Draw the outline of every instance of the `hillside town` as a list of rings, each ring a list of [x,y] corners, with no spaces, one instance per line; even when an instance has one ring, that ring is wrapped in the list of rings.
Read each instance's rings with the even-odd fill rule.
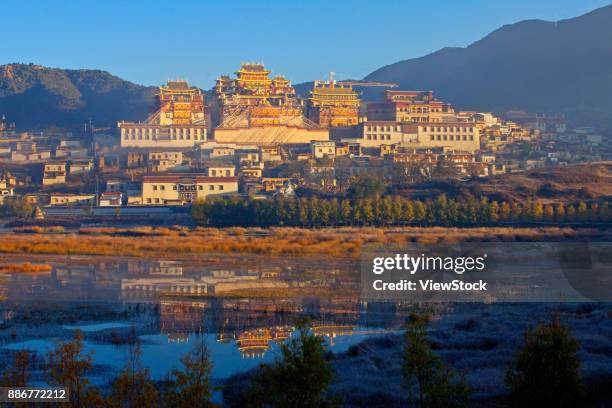
[[[323,194],[342,194],[357,179],[365,175],[380,178],[388,186],[396,187],[435,180],[463,180],[524,171],[540,167],[607,160],[612,150],[609,142],[591,127],[569,128],[561,116],[548,116],[519,111],[494,114],[489,112],[461,111],[436,97],[433,91],[399,90],[395,84],[358,81],[315,81],[308,95],[300,98],[289,80],[280,75],[274,76],[262,63],[243,63],[234,76],[220,76],[211,92],[205,92],[183,80],[172,80],[158,88],[155,111],[139,122],[120,121],[115,128],[96,128],[91,121],[79,132],[51,128],[41,132],[24,132],[3,116],[0,125],[0,204],[17,197],[37,209],[37,216],[43,217],[51,207],[77,207],[84,211],[96,207],[125,207],[140,208],[182,206],[207,198],[238,195],[255,198],[295,195],[300,189]],[[381,87],[381,99],[376,102],[364,102],[359,91],[361,87]]]

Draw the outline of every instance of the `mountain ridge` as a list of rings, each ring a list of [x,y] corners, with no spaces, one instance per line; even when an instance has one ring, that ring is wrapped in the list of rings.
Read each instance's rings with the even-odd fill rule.
[[[147,87],[129,82],[102,70],[94,69],[72,69],[50,68],[35,64],[12,63],[0,66],[0,112],[21,129],[39,128],[53,126],[75,128],[93,118],[95,126],[113,126],[119,119],[140,120],[146,116],[154,101],[155,87]]]
[[[450,102],[459,109],[488,111],[499,113],[511,110],[523,110],[535,113],[564,114],[571,125],[592,125],[612,134],[612,91],[612,42],[605,39],[612,38],[612,4],[575,17],[554,22],[536,19],[531,19],[504,25],[465,47],[445,47],[420,57],[402,60],[381,67],[364,77],[368,81],[399,83],[401,89],[432,90],[438,98]],[[13,63],[0,66],[0,112],[21,129],[32,129],[56,125],[60,127],[78,127],[92,118],[96,127],[113,127],[118,120],[144,120],[154,103],[155,87],[134,84],[102,70],[49,68],[34,64]],[[365,101],[381,99],[382,88],[360,88]],[[295,84],[296,91],[303,96],[307,96],[313,82]]]
[[[501,112],[509,110],[518,109],[541,113],[563,114],[575,125],[592,125],[612,129],[609,113],[612,108],[612,95],[605,90],[612,88],[612,43],[604,40],[612,37],[612,4],[576,17],[555,22],[532,19],[502,26],[466,47],[444,48],[421,57],[403,60],[382,67],[365,76],[366,80],[398,83],[402,88],[434,90],[439,97],[452,103],[461,109],[469,109]],[[365,99],[373,99],[376,95],[367,89],[364,93]]]

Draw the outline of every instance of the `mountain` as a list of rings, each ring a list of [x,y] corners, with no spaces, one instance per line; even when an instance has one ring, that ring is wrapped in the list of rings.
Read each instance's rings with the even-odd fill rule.
[[[465,48],[445,48],[423,57],[401,61],[381,68],[366,76],[366,80],[398,83],[402,89],[433,90],[439,98],[450,102],[462,109],[500,112],[516,109],[545,113],[558,113],[566,115],[569,122],[578,125],[592,125],[612,130],[612,27],[612,4],[578,17],[556,22],[529,20],[505,26]],[[364,99],[373,99],[380,90],[364,90]]]
[[[612,40],[612,4],[578,17],[557,22],[530,20],[504,26],[466,48],[445,48],[423,57],[401,61],[381,68],[366,76],[364,80],[398,83],[401,89],[433,90],[440,99],[452,102],[458,109],[500,112],[511,110],[525,110],[537,113],[563,114],[572,125],[592,125],[612,134]],[[62,127],[79,127],[91,118],[96,127],[114,126],[118,120],[143,120],[153,105],[154,87],[145,87],[126,81],[100,70],[65,70],[30,64],[10,64],[0,66],[0,112],[21,129],[29,129],[54,125]],[[365,100],[380,99],[383,88],[358,88]],[[313,83],[296,84],[297,92],[306,97]]]
[[[114,127],[119,120],[143,120],[147,115],[154,102],[155,88],[137,85],[100,70],[74,70],[50,68],[32,64],[9,64],[0,66],[0,114],[4,114],[9,122],[16,122],[18,129],[29,129],[53,126],[72,128],[80,127],[91,119],[96,127]]]

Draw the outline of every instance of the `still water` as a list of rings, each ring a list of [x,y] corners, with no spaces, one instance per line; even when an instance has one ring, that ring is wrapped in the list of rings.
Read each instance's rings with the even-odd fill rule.
[[[32,258],[26,261],[52,265],[51,271],[37,274],[8,274],[0,278],[5,299],[0,305],[3,318],[0,334],[3,360],[7,361],[11,350],[31,350],[41,359],[60,342],[70,339],[77,329],[84,333],[85,353],[92,353],[94,368],[91,380],[97,383],[105,383],[126,364],[129,347],[127,339],[138,338],[142,352],[142,365],[149,368],[154,379],[164,379],[173,368],[180,366],[180,357],[190,351],[203,334],[213,361],[213,378],[222,379],[273,360],[279,356],[279,345],[293,335],[295,318],[308,316],[314,331],[323,337],[332,351],[342,352],[370,337],[399,330],[409,310],[395,304],[363,304],[358,299],[358,268],[352,260],[332,259],[317,260],[275,259],[264,257],[235,257],[224,255],[182,260],[118,259],[88,256]],[[12,262],[25,262],[17,256]]]

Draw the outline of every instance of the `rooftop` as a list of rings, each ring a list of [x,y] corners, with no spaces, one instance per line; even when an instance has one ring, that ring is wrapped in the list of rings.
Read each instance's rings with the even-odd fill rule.
[[[188,90],[189,88],[187,81],[183,80],[173,80],[167,82],[167,88],[175,90]]]
[[[268,72],[262,63],[243,63],[240,70],[243,71],[249,71],[264,72]]]

